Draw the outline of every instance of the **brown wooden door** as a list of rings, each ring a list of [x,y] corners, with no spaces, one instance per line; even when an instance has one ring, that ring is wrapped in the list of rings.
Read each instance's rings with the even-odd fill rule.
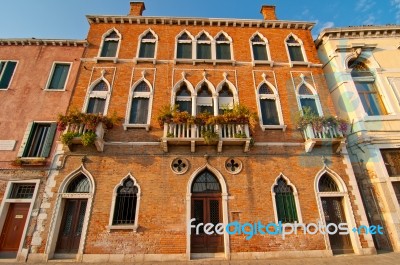
[[[86,211],[87,199],[68,199],[65,204],[63,216],[60,228],[59,233],[56,250],[56,253],[77,253],[79,247],[84,218]]]
[[[325,197],[321,198],[326,224],[333,223],[337,225],[340,223],[347,223],[346,220],[343,209],[343,197]],[[338,232],[329,236],[331,248],[334,254],[353,253],[353,249],[351,244],[350,235],[340,235],[338,230]],[[334,231],[335,227],[329,227]]]
[[[3,252],[17,252],[21,241],[29,209],[30,205],[29,203],[11,203],[9,207],[5,222],[3,227],[0,239],[0,251]]]
[[[213,223],[215,228],[215,224],[222,223],[222,211],[220,193],[219,196],[211,195],[207,195],[203,197],[200,196],[192,197],[191,206],[192,213],[191,216],[197,220],[191,224],[196,225],[200,223],[206,224],[207,223]],[[212,235],[205,234],[203,225],[199,230],[199,235],[196,234],[196,229],[192,228],[191,235],[191,253],[216,253],[224,251],[223,240],[223,235],[219,235],[215,233],[215,229]]]

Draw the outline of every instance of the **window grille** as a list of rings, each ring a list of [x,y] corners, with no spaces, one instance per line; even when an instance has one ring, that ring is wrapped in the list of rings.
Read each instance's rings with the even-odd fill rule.
[[[33,195],[35,188],[36,185],[31,183],[14,183],[13,185],[12,183],[12,188],[9,197],[11,199],[30,199],[34,196]]]
[[[113,225],[117,225],[134,224],[135,222],[135,217],[137,204],[137,200],[138,188],[132,179],[128,178],[123,183],[118,189],[115,203],[113,221]]]
[[[192,193],[216,193],[221,192],[221,189],[220,184],[218,180],[213,173],[212,174],[209,170],[205,170],[198,175],[194,181],[192,185]]]
[[[68,186],[67,191],[67,193],[89,193],[90,191],[90,183],[88,179],[85,175],[81,174],[80,175],[74,178]]]
[[[340,191],[338,186],[336,183],[332,178],[332,177],[326,174],[324,174],[320,179],[318,184],[319,192],[338,192]]]

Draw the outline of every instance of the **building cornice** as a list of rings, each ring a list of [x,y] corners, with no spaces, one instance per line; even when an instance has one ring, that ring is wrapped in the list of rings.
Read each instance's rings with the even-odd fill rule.
[[[217,26],[240,27],[266,28],[297,29],[311,30],[316,23],[310,22],[294,21],[276,20],[260,20],[242,19],[220,18],[196,18],[174,17],[158,17],[136,16],[120,16],[86,15],[89,24],[111,23],[109,24],[134,24],[157,25],[169,25],[192,26]]]
[[[73,47],[71,46],[78,47],[87,47],[88,44],[86,40],[61,39],[38,39],[32,38],[28,39],[22,38],[11,38],[9,39],[0,39],[0,46],[60,46]]]
[[[325,39],[355,39],[360,38],[364,39],[369,38],[400,37],[400,25],[373,25],[369,26],[354,26],[338,28],[331,28],[325,29],[320,33],[315,41],[316,48],[317,47],[322,44]]]

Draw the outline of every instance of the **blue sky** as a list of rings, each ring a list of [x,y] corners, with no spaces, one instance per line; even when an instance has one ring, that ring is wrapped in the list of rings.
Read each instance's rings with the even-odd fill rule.
[[[323,27],[340,27],[352,25],[380,24],[400,24],[400,0],[359,0],[351,1],[347,0],[325,1],[305,0],[301,1],[279,0],[249,0],[245,1],[231,0],[144,0],[146,7],[145,16],[170,16],[193,17],[240,18],[261,19],[260,8],[263,4],[276,5],[278,19],[287,20],[313,21],[317,23],[313,31],[315,37]],[[124,15],[129,11],[129,0],[0,0],[2,4],[0,19],[0,38],[28,38],[85,39],[89,27],[85,15],[89,14]]]

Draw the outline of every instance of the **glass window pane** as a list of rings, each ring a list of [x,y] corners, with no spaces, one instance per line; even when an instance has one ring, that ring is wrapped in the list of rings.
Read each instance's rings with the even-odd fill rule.
[[[300,46],[288,46],[290,56],[290,60],[293,61],[304,61],[304,59],[302,51]]]
[[[57,64],[54,69],[51,81],[49,86],[48,89],[62,89],[64,88],[67,77],[69,71],[70,65],[66,64]]]
[[[271,99],[261,99],[260,101],[260,105],[262,117],[263,125],[279,125],[279,119],[277,111],[276,104],[275,100]]]
[[[222,43],[224,44],[217,44],[216,47],[217,59],[230,60],[231,58],[230,48],[230,44]]]
[[[192,112],[192,102],[190,101],[176,101],[177,106],[178,104],[178,109],[182,112],[187,111],[190,115]]]
[[[197,59],[211,59],[211,45],[209,44],[198,44],[197,47]]]
[[[3,69],[2,73],[0,70],[1,81],[0,79],[0,89],[4,89],[8,88],[10,82],[14,72],[14,70],[16,66],[16,62],[14,62],[8,61],[5,65],[5,67],[3,63]]]
[[[148,98],[133,98],[132,103],[129,122],[131,124],[147,124],[149,100]]]
[[[177,49],[177,58],[182,58],[191,59],[192,57],[192,44],[190,43],[179,43]]]
[[[139,54],[139,57],[142,58],[154,58],[155,48],[155,43],[141,43]]]
[[[318,116],[319,114],[316,104],[315,99],[303,98],[299,100],[300,101],[302,109],[306,108],[304,107],[309,107],[311,110],[311,112]]]
[[[102,50],[101,55],[101,57],[116,57],[116,54],[118,46],[118,41],[114,41],[108,40],[110,41],[104,41]]]
[[[253,54],[254,60],[268,60],[267,52],[266,50],[266,46],[261,44],[253,44],[252,49],[253,47]]]
[[[103,114],[104,113],[105,105],[106,100],[105,99],[97,98],[90,98],[87,110],[87,113],[93,113],[97,114],[99,113]]]

